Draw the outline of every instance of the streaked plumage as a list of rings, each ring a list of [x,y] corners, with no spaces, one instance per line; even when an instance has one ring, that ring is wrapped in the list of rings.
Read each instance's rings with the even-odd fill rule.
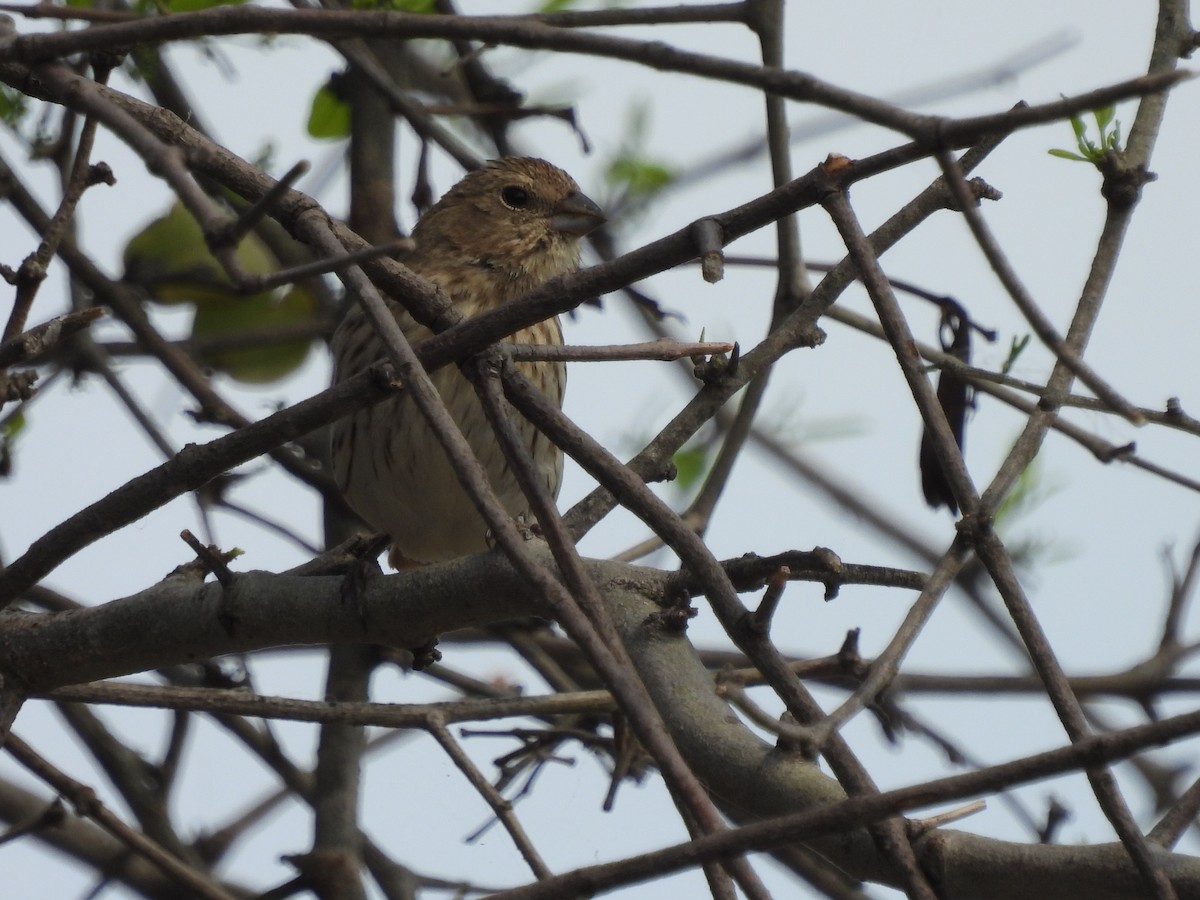
[[[494,308],[579,265],[579,238],[604,221],[600,211],[565,172],[539,159],[511,158],[492,162],[466,176],[421,217],[413,232],[414,249],[402,260],[415,272],[436,283],[467,317]],[[334,474],[350,505],[371,527],[387,533],[394,543],[393,564],[434,562],[486,550],[486,526],[458,481],[421,414],[407,396],[402,395],[337,421],[332,432]],[[528,504],[506,463],[470,383],[455,366],[446,366],[432,374],[433,382],[483,466],[501,503],[515,517],[529,514]],[[383,348],[356,304],[334,333],[335,384],[384,356]],[[522,418],[517,425],[554,496],[562,478],[562,457],[559,449]],[[565,384],[565,364],[538,362],[517,365],[554,403],[561,405]],[[562,343],[560,323],[554,318],[513,334],[508,340],[520,343]],[[431,334],[396,304],[395,315],[409,343],[417,344]]]

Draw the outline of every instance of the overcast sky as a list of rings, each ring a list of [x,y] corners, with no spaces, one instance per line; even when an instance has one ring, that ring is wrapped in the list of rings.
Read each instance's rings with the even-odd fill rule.
[[[1054,99],[1143,74],[1155,23],[1152,3],[1079,1],[1053,4],[791,4],[786,62],[835,84],[886,97],[928,84],[960,81],[1047,38],[1064,48],[1057,56],[1004,82],[926,108],[962,116]],[[1042,502],[1005,535],[1049,546],[1024,583],[1067,671],[1111,672],[1151,654],[1161,623],[1165,547],[1179,559],[1198,533],[1196,496],[1119,463],[1104,468],[1081,448],[1052,435],[1036,467]],[[1194,415],[1199,407],[1195,289],[1196,132],[1200,90],[1187,82],[1172,96],[1144,198],[1087,357],[1132,402],[1159,409],[1173,395]],[[774,374],[764,421],[939,551],[953,538],[953,518],[925,506],[915,467],[920,422],[889,348],[834,322],[823,347],[790,356]],[[595,200],[605,198],[602,174],[638,105],[648,110],[647,152],[682,170],[762,133],[761,99],[750,90],[581,57],[527,56],[499,48],[485,58],[534,102],[572,100],[594,150],[589,157],[563,123],[537,119],[516,129],[519,146],[567,168]],[[33,407],[12,478],[0,483],[0,553],[10,560],[60,520],[161,461],[98,379],[71,388],[61,380]],[[1072,148],[1070,127],[1060,122],[1009,137],[978,172],[1005,196],[982,209],[1024,283],[1059,328],[1065,328],[1087,270],[1104,211],[1095,169],[1048,156],[1049,148]],[[303,158],[319,172],[339,148],[305,137],[306,105],[340,60],[315,40],[221,39],[210,52],[176,44],[168,54],[219,140],[248,159],[272,147],[276,174]],[[497,886],[522,882],[528,873],[499,827],[469,847],[462,840],[488,813],[450,764],[420,736],[393,745],[366,777],[367,828],[396,857],[444,877],[485,872]],[[615,813],[595,816],[608,784],[596,762],[579,750],[575,767],[551,766],[518,812],[555,872],[649,848],[684,837],[657,777],[622,788]],[[917,561],[752,451],[740,464],[708,537],[717,556],[828,546],[847,561],[917,567]],[[941,212],[883,258],[888,274],[955,297],[1002,339],[977,348],[976,365],[997,367],[1011,338],[1028,332],[955,215]],[[573,365],[565,409],[621,456],[631,455],[694,390],[664,362]],[[198,527],[193,503],[183,498],[65,562],[46,583],[87,604],[100,603],[148,587],[191,555],[177,533]],[[766,324],[774,285],[770,271],[730,267],[724,282],[710,287],[689,267],[659,276],[642,286],[682,320],[677,334],[756,343]],[[912,597],[855,587],[827,605],[816,586],[791,586],[774,630],[785,653],[823,655],[835,651],[848,628],[861,627],[865,656],[885,646]],[[986,762],[998,762],[1066,742],[1046,701],[926,700],[916,707]],[[94,156],[112,165],[119,183],[89,192],[80,208],[81,241],[116,276],[123,242],[171,203],[167,192],[122,145],[101,133]],[[267,787],[258,766],[231,753],[227,739],[205,724],[192,746],[177,801],[186,821],[217,827]],[[1018,661],[950,594],[909,657],[912,670],[980,673],[1020,671]],[[627,250],[767,191],[771,176],[760,158],[697,189],[670,193],[618,237]],[[265,889],[289,877],[278,856],[307,848],[309,819],[293,805],[233,855],[229,874]],[[889,750],[865,716],[846,733],[884,789],[947,772],[936,749],[912,736]],[[24,841],[0,847],[8,896],[79,896],[90,882]],[[1153,428],[1136,430],[1111,415],[1072,413],[1070,419],[1117,445],[1135,439],[1143,456],[1196,479],[1198,455],[1183,435]],[[177,444],[216,437],[184,416],[191,403],[152,366],[131,362],[121,373]],[[248,481],[234,496],[320,541],[318,503],[281,475]],[[966,456],[977,485],[985,486],[1021,425],[1018,417],[985,397],[972,420]],[[1082,778],[1064,778],[1018,792],[1039,815],[1053,792],[1073,810],[1062,841],[1106,841],[1113,837]],[[217,386],[254,418],[323,389],[330,373],[325,352],[317,347],[303,370],[284,384],[255,392],[221,379]],[[878,224],[937,174],[932,163],[857,184],[850,197],[866,229]],[[325,673],[316,651],[269,656],[253,670],[261,692],[318,698]],[[218,513],[216,541],[245,549],[241,567],[282,571],[304,558],[297,546]],[[854,125],[796,145],[792,164],[799,175],[832,152],[864,157],[902,142],[882,128]],[[21,713],[16,730],[74,775],[102,787],[46,707],[34,703]],[[568,342],[604,343],[645,338],[623,301],[610,297],[602,311],[587,307],[565,325]],[[755,42],[744,28],[721,26],[626,32],[756,62]],[[153,757],[162,752],[166,717],[157,713],[100,711]],[[647,536],[633,517],[614,515],[582,544],[589,555],[614,554]],[[816,261],[836,261],[842,254],[832,228],[818,209],[800,216],[805,252]],[[379,699],[413,702],[448,696],[423,679],[382,672],[375,681]],[[506,655],[453,651],[449,663],[485,677],[527,677]],[[14,267],[36,245],[28,230],[0,206],[1,261]],[[1017,840],[1031,839],[1000,802],[960,827]],[[43,287],[30,322],[60,313],[65,303],[60,278]],[[296,758],[310,761],[315,731],[285,724],[277,728]],[[936,316],[925,304],[901,298],[920,339],[934,342]],[[1048,354],[1032,346],[1013,373],[1032,380],[1046,377]],[[698,645],[724,645],[712,615],[702,607],[691,633]],[[1140,783],[1126,767],[1117,769],[1140,821],[1152,822]],[[510,741],[476,738],[466,745],[482,765],[513,748]],[[564,509],[592,488],[590,479],[571,466],[560,502]],[[766,230],[733,245],[731,254],[769,255],[774,236]],[[337,177],[317,196],[335,215],[345,213],[345,179]],[[439,193],[459,176],[452,163],[438,158],[434,173]],[[792,105],[795,126],[826,118],[823,110]],[[405,131],[399,171],[412,172],[416,145]],[[673,895],[703,890],[702,877],[680,876]],[[23,163],[22,151],[5,135],[0,150],[11,164]],[[622,898],[666,897],[656,885],[626,890]],[[163,329],[182,335],[187,315],[163,315]],[[1161,756],[1189,764],[1195,750],[1179,744]],[[2,756],[0,776],[34,784]],[[54,204],[49,173],[35,182],[46,205]],[[852,289],[843,303],[869,312],[866,296]],[[1114,704],[1110,717],[1132,723],[1137,711]],[[805,897],[780,876],[778,897]],[[211,791],[217,776],[245,790]],[[1133,107],[1124,103],[1117,114],[1127,130]]]

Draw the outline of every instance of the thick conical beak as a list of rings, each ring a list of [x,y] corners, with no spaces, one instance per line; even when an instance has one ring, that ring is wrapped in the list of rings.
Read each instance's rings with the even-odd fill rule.
[[[597,204],[580,191],[575,191],[562,200],[555,208],[550,222],[557,231],[579,237],[584,236],[606,221],[606,218]]]

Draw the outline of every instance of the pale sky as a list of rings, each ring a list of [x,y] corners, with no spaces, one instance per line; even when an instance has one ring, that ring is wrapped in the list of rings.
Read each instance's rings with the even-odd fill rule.
[[[964,116],[1055,99],[1143,74],[1155,23],[1151,3],[1033,1],[985,7],[968,4],[790,4],[787,63],[835,84],[884,96],[972,73],[1052,35],[1069,38],[1069,50],[999,85],[929,107],[926,111]],[[1118,462],[1106,467],[1063,437],[1051,436],[1037,464],[1043,500],[1005,535],[1051,545],[1024,584],[1068,672],[1110,672],[1149,656],[1157,640],[1166,585],[1162,552],[1181,560],[1198,534],[1196,496]],[[1186,82],[1172,95],[1148,186],[1086,359],[1135,404],[1159,409],[1174,395],[1193,416],[1200,407],[1195,291],[1196,129],[1200,90]],[[919,419],[888,346],[831,322],[822,348],[794,353],[776,369],[762,419],[941,552],[954,534],[951,516],[925,507],[916,468]],[[514,132],[520,147],[568,169],[594,199],[604,201],[602,173],[637,105],[648,109],[647,153],[682,169],[762,132],[761,98],[749,90],[590,58],[522,55],[501,49],[485,58],[533,101],[572,99],[595,151],[586,157],[568,127],[536,119]],[[0,553],[11,561],[50,526],[161,461],[98,379],[71,388],[60,382],[32,408],[12,479],[0,482]],[[1070,127],[1061,123],[1020,132],[1006,140],[977,173],[1005,195],[982,210],[1023,281],[1059,329],[1065,328],[1087,270],[1104,211],[1095,169],[1048,156],[1048,148],[1073,148]],[[221,39],[216,61],[197,48],[175,45],[169,56],[216,137],[248,159],[273,146],[276,175],[301,158],[320,170],[337,148],[304,136],[307,102],[340,60],[315,40]],[[399,860],[447,878],[485,873],[490,885],[521,884],[529,873],[499,826],[469,846],[462,839],[490,815],[445,757],[421,735],[392,746],[366,777],[366,827]],[[608,783],[594,759],[572,747],[575,767],[550,766],[517,813],[555,872],[661,846],[684,836],[657,776],[622,788],[613,814],[598,813]],[[740,463],[708,537],[718,557],[828,546],[849,562],[916,567],[920,564],[752,451]],[[1028,332],[956,215],[937,215],[882,259],[889,274],[955,297],[1002,337],[995,346],[976,342],[976,365],[998,367],[1012,338]],[[573,364],[565,410],[623,458],[631,455],[691,394],[667,363]],[[146,588],[191,556],[177,532],[199,528],[192,501],[181,499],[65,562],[45,583],[91,605]],[[642,287],[683,318],[678,335],[756,344],[767,321],[774,284],[770,271],[730,267],[722,283],[707,286],[693,267],[662,274]],[[835,651],[848,628],[861,627],[864,656],[884,647],[911,602],[911,595],[850,587],[826,605],[817,586],[793,585],[776,619],[775,635],[784,652],[820,656]],[[986,762],[999,762],[1066,742],[1046,701],[923,699],[911,705]],[[94,156],[112,165],[119,183],[89,192],[80,207],[81,241],[116,276],[123,242],[170,203],[167,192],[121,144],[102,133]],[[191,746],[175,801],[187,828],[218,827],[268,789],[261,770],[204,723]],[[952,593],[908,657],[912,670],[979,674],[1021,669]],[[769,190],[770,174],[760,159],[703,187],[667,195],[618,239],[627,250]],[[307,849],[311,818],[292,803],[230,857],[227,874],[265,889],[290,877],[279,856]],[[891,749],[869,717],[859,717],[845,733],[883,789],[951,772],[933,746],[911,735]],[[8,896],[81,896],[91,882],[25,840],[0,848]],[[1144,457],[1196,479],[1196,453],[1182,433],[1132,427],[1113,416],[1075,412],[1070,419],[1117,445],[1134,439]],[[153,366],[129,363],[121,374],[176,442],[210,440],[220,430],[193,426],[183,412],[192,405]],[[1062,842],[1107,841],[1113,836],[1081,776],[1032,785],[1017,792],[1039,816],[1052,792],[1072,809]],[[237,488],[237,500],[286,521],[319,543],[318,503],[287,478],[272,473]],[[984,397],[970,425],[966,457],[977,486],[984,487],[1020,427],[1018,416]],[[323,389],[330,374],[325,352],[316,347],[304,369],[281,386],[247,391],[224,379],[216,386],[254,418]],[[937,174],[928,162],[855,186],[850,198],[866,229],[878,224]],[[267,655],[253,666],[262,693],[319,698],[325,671],[319,652]],[[216,514],[216,540],[246,550],[238,566],[281,571],[303,560],[299,548],[226,515]],[[75,776],[106,790],[46,705],[29,704],[15,730]],[[903,141],[874,126],[856,126],[796,145],[792,163],[798,176],[832,152],[863,157]],[[622,300],[615,297],[565,323],[568,342],[601,343],[645,339]],[[755,42],[744,28],[694,27],[626,33],[756,62]],[[98,711],[153,758],[163,751],[166,717],[158,712]],[[447,662],[481,676],[525,679],[530,692],[543,687],[505,655],[453,649]],[[614,515],[582,544],[588,556],[616,553],[646,536],[633,517]],[[380,671],[375,699],[410,703],[447,697],[446,690],[421,678]],[[836,235],[820,209],[800,216],[805,253],[822,262],[840,259]],[[1032,840],[993,797],[987,811],[958,826],[981,834]],[[12,267],[35,246],[29,232],[0,206],[0,245]],[[704,879],[691,872],[670,882],[626,889],[622,899],[699,895]],[[276,729],[295,758],[311,764],[314,730],[282,723]],[[1140,822],[1153,823],[1142,782],[1125,766],[1117,773]],[[42,290],[31,323],[63,311],[61,268]],[[935,315],[926,304],[901,298],[919,339],[935,341]],[[712,615],[703,605],[690,633],[699,646],[726,646]],[[485,771],[513,742],[475,737],[465,745]],[[766,229],[729,248],[739,255],[770,255],[775,239]],[[1044,379],[1049,355],[1031,346],[1013,373]],[[570,466],[559,505],[566,508],[593,485]],[[345,212],[345,180],[337,178],[317,196],[336,215]],[[782,875],[767,873],[780,898],[810,896]],[[441,158],[433,173],[439,193],[458,177],[453,163]],[[400,172],[413,171],[416,145],[406,131],[400,143]],[[1141,717],[1131,706],[1110,703],[1105,715],[1126,724]],[[1156,756],[1189,765],[1195,752],[1180,744]],[[825,115],[822,110],[791,105],[795,126]],[[2,755],[0,777],[34,783]],[[469,9],[522,11],[526,4],[463,3]],[[0,151],[15,166],[24,153],[5,134]],[[182,335],[187,315],[162,316],[163,329]],[[865,294],[853,288],[842,303],[869,313]],[[36,184],[46,205],[54,202],[48,169]],[[1187,698],[1162,703],[1164,713],[1191,706]],[[1117,117],[1128,128],[1134,107],[1123,103]],[[100,334],[123,338],[122,328],[108,324]],[[245,787],[213,792],[214,781]],[[1179,849],[1200,850],[1190,835]]]

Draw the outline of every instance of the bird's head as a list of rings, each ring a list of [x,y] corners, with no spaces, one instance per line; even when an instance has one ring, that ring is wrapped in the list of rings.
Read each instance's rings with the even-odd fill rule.
[[[521,292],[579,266],[579,239],[606,221],[602,212],[567,173],[543,160],[534,158],[507,158],[493,161],[465,176],[423,215],[412,233],[420,254],[487,270]]]

